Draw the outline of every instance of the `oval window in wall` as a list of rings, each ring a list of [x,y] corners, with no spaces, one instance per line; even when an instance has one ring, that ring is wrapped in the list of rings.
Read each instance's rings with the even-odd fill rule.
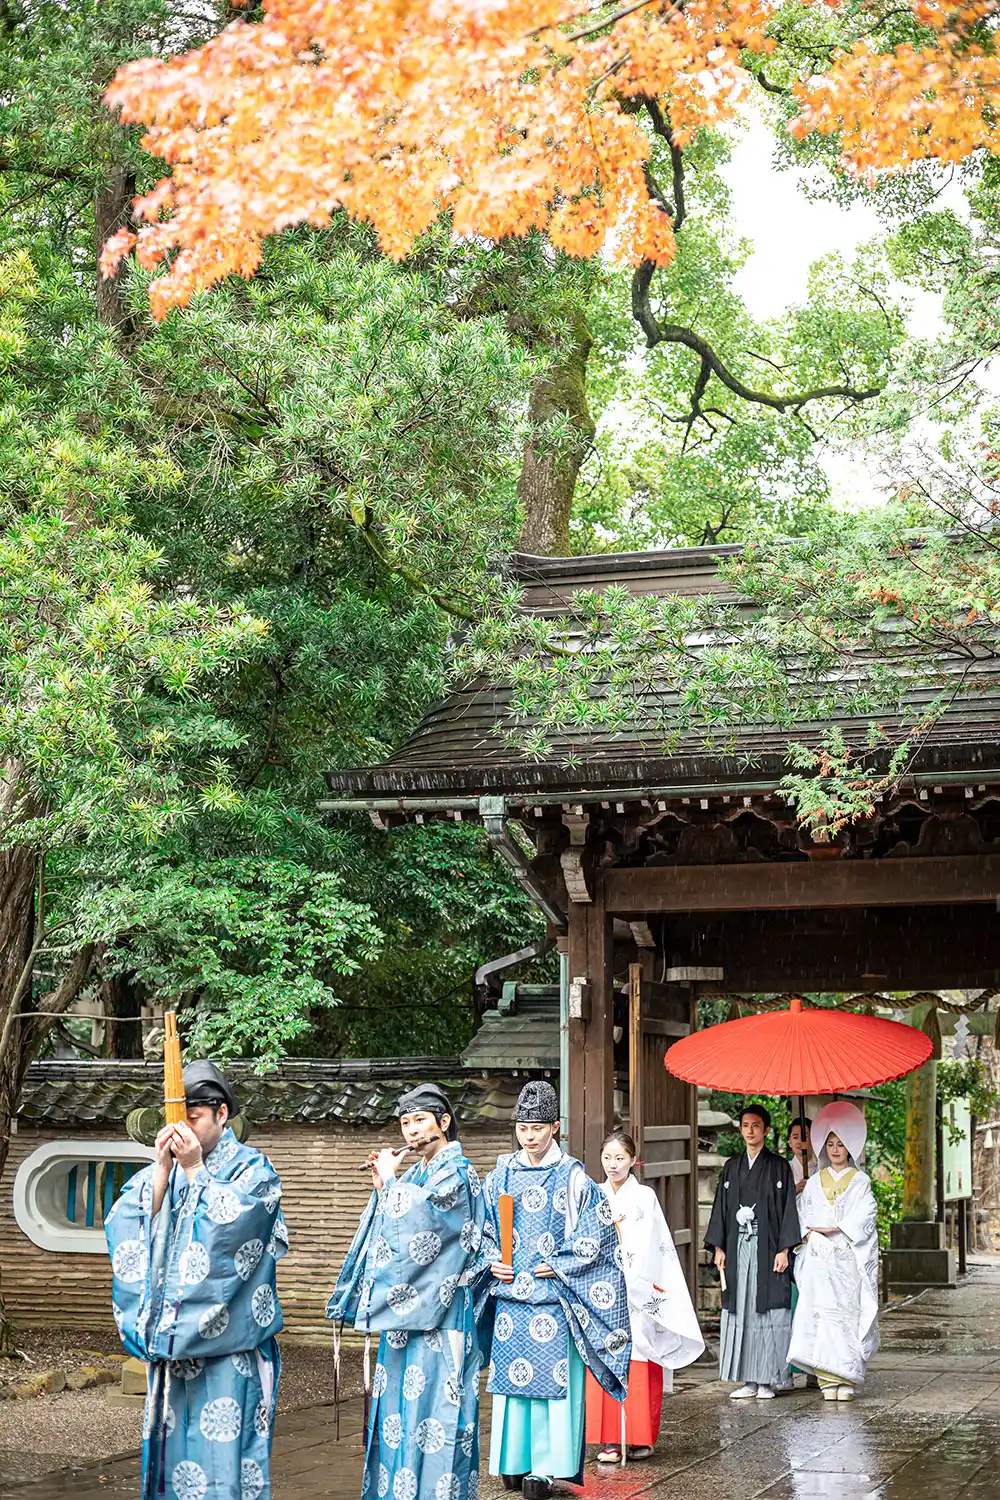
[[[103,1221],[127,1181],[138,1169],[154,1160],[153,1149],[132,1142],[90,1139],[53,1141],[38,1148],[21,1163],[14,1182],[14,1214],[19,1227],[35,1245],[50,1251],[107,1254]]]

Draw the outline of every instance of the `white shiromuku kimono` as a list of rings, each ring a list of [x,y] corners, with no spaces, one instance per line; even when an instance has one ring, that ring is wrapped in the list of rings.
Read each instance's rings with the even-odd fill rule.
[[[587,1382],[587,1440],[592,1443],[606,1443],[619,1450],[622,1442],[635,1447],[654,1447],[659,1431],[663,1391],[672,1389],[672,1371],[694,1362],[705,1349],[698,1320],[664,1214],[653,1188],[640,1184],[631,1174],[616,1193],[607,1179],[603,1186],[621,1240],[618,1249],[626,1284],[632,1340],[628,1395],[623,1407],[606,1395],[592,1379]]]
[[[876,1205],[869,1176],[851,1165],[836,1173],[827,1162],[816,1175],[810,1177],[797,1203],[804,1236],[809,1227],[837,1226],[835,1235],[811,1234],[796,1257],[795,1271],[798,1294],[788,1361],[803,1371],[836,1378],[854,1387],[863,1382],[867,1365],[879,1346],[878,1313],[878,1244],[876,1226]]]
[[[657,1363],[669,1372],[694,1362],[704,1351],[705,1345],[686,1280],[668,1226],[655,1191],[630,1176],[616,1193],[606,1179],[603,1188],[611,1206],[621,1239],[623,1269],[626,1281],[632,1334],[632,1359]]]

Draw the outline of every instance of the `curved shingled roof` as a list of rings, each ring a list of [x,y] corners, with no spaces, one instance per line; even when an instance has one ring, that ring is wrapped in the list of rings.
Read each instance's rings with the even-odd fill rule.
[[[233,1062],[225,1067],[251,1123],[382,1125],[390,1121],[401,1090],[417,1079],[433,1079],[447,1090],[461,1119],[478,1124],[510,1119],[522,1079],[503,1075],[511,1067],[498,1064],[495,1075],[486,1078],[457,1059],[408,1057],[399,1059],[289,1060],[260,1075],[249,1062]],[[66,1060],[51,1060],[29,1065],[17,1113],[24,1122],[82,1127],[111,1124],[121,1127],[132,1109],[163,1105],[163,1063]]]
[[[498,724],[509,723],[510,688],[480,678],[463,685],[429,711],[408,741],[385,764],[326,773],[328,791],[346,801],[419,797],[432,807],[436,799],[500,794],[547,794],[585,801],[640,787],[665,795],[773,787],[786,772],[788,739],[816,740],[824,725],[817,720],[794,731],[765,723],[742,725],[732,745],[712,748],[701,733],[680,742],[674,753],[663,755],[647,730],[609,735],[594,727],[567,727],[549,735],[550,756],[531,761],[497,731]],[[738,546],[721,546],[566,558],[544,558],[515,553],[510,562],[510,575],[524,586],[524,607],[543,618],[571,613],[573,593],[619,585],[633,593],[659,596],[714,593],[736,603],[717,573],[718,559],[739,554]],[[996,692],[960,695],[922,743],[912,770],[945,780],[950,772],[973,781],[993,779],[1000,768],[1000,683]],[[847,737],[863,738],[868,721],[837,720]],[[672,689],[664,682],[661,701],[669,703]],[[937,697],[938,686],[912,699]],[[985,662],[983,672],[996,674],[997,667]],[[955,664],[956,684],[963,668]]]

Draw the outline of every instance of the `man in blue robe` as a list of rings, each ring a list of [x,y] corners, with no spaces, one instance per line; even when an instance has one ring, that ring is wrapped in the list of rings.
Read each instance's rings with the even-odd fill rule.
[[[492,1321],[492,1355],[488,1388],[493,1396],[489,1473],[501,1475],[506,1489],[520,1489],[527,1500],[547,1500],[555,1477],[582,1483],[585,1415],[585,1372],[587,1368],[614,1399],[625,1400],[631,1345],[627,1295],[611,1208],[604,1194],[587,1175],[581,1163],[563,1153],[557,1142],[559,1102],[552,1084],[540,1081],[527,1084],[519,1096],[515,1114],[519,1151],[501,1158],[482,1186],[488,1214],[477,1270],[476,1300],[482,1339]],[[505,1193],[514,1197],[513,1264],[503,1262],[500,1253],[498,1198]]]
[[[280,1361],[275,1336],[283,1324],[275,1283],[276,1262],[287,1252],[287,1233],[280,1209],[281,1185],[273,1166],[260,1152],[240,1143],[226,1121],[238,1111],[232,1088],[216,1065],[200,1060],[183,1069],[187,1122],[163,1127],[156,1138],[156,1162],[132,1176],[104,1224],[112,1261],[114,1314],[126,1351],[147,1363],[148,1388],[143,1437],[142,1500],[270,1500],[269,1457]]]
[[[479,1177],[462,1152],[452,1105],[437,1085],[423,1084],[401,1096],[396,1109],[406,1147],[419,1158],[414,1166],[395,1177],[404,1150],[385,1149],[370,1156],[373,1192],[327,1308],[327,1316],[340,1324],[353,1317],[356,1330],[381,1334],[373,1375],[362,1496],[374,1500],[476,1500],[478,1489],[478,1423],[480,1352],[476,1338],[470,1271],[481,1243],[484,1214]]]

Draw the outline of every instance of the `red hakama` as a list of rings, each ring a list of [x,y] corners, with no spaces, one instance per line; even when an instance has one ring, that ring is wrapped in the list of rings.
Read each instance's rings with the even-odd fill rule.
[[[656,1363],[632,1359],[629,1366],[628,1391],[624,1405],[626,1422],[625,1439],[627,1445],[638,1447],[654,1447],[659,1433],[663,1396],[663,1367]],[[586,1443],[620,1448],[622,1440],[621,1404],[607,1395],[588,1370],[586,1388]]]

